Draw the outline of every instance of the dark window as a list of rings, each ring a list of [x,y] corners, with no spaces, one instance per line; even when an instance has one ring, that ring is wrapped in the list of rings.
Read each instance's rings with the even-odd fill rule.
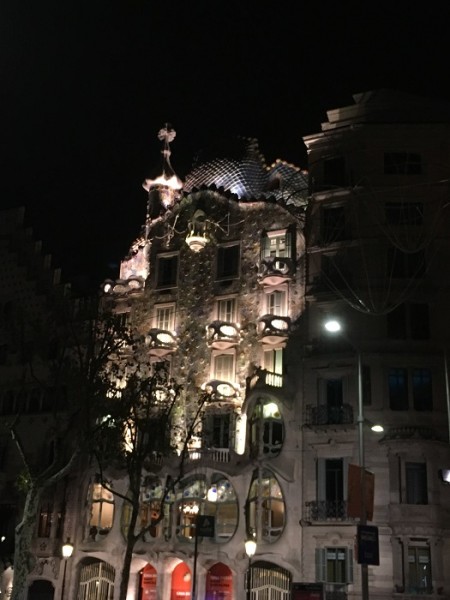
[[[334,207],[324,207],[322,211],[322,242],[327,244],[347,239],[346,230],[345,210],[343,206],[336,206]]]
[[[390,225],[398,226],[411,225],[419,226],[423,224],[424,216],[424,205],[420,202],[389,202],[385,204],[386,222]]]
[[[348,180],[346,170],[346,162],[343,156],[330,158],[325,160],[323,164],[323,181],[324,185],[335,186],[345,186],[348,184]]]
[[[384,153],[384,173],[388,175],[400,174],[403,175],[416,175],[422,173],[422,164],[421,155],[417,153],[407,152],[391,152],[387,153]]]
[[[412,339],[421,340],[429,339],[430,335],[429,318],[429,308],[427,304],[419,303],[413,303],[409,305],[410,330]]]
[[[420,411],[431,411],[433,408],[432,379],[431,370],[426,368],[414,368],[412,371],[412,388],[414,409]]]
[[[362,365],[362,380],[363,402],[364,405],[368,406],[372,404],[371,387],[371,375],[370,366],[366,365]]]
[[[393,410],[408,410],[408,386],[407,369],[403,368],[389,368],[388,380],[389,396],[390,408]]]
[[[429,310],[427,304],[417,303],[412,303],[408,304],[402,304],[386,315],[387,330],[387,334],[390,339],[405,339],[422,340],[429,339]]]
[[[316,549],[316,580],[333,584],[345,584],[353,582],[353,553],[352,549],[344,547],[329,547],[331,548]],[[340,591],[341,586],[338,586],[335,591]],[[341,595],[334,596],[331,593],[331,597],[341,597]]]
[[[432,582],[431,563],[430,548],[427,546],[408,546],[408,592],[414,594],[432,594]]]
[[[343,467],[343,459],[326,459],[325,464],[325,500],[333,502],[338,502],[344,500],[344,493],[343,484],[344,480]]]
[[[426,463],[408,462],[405,465],[406,489],[406,503],[411,504],[428,504],[427,483],[427,474]]]
[[[325,382],[326,403],[328,414],[328,423],[333,424],[337,424],[342,423],[343,415],[343,379],[330,379]]]
[[[230,420],[230,414],[224,414],[222,415],[213,415],[212,420],[212,443],[213,447],[218,448],[229,448]]]
[[[425,256],[423,251],[408,253],[403,252],[394,247],[388,248],[388,277],[401,278],[419,277],[424,275],[425,271]]]
[[[235,278],[239,276],[240,250],[239,243],[227,246],[220,246],[217,251],[217,278],[222,279]]]
[[[53,506],[48,503],[41,506],[39,517],[38,525],[38,529],[37,536],[43,538],[49,538],[51,533],[51,529],[53,514]]]
[[[157,287],[176,287],[177,283],[178,257],[177,255],[172,255],[168,256],[162,256],[158,257],[157,272]]]

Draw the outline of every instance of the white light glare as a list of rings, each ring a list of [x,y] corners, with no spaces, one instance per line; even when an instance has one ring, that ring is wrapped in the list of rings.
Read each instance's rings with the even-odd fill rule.
[[[341,331],[342,327],[338,320],[332,319],[324,323],[324,325],[325,329],[329,332],[334,333]]]

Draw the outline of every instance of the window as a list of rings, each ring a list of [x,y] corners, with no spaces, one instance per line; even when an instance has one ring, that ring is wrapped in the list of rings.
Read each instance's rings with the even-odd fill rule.
[[[340,458],[319,458],[317,462],[317,505],[313,505],[313,518],[320,520],[345,518],[347,514],[346,508],[347,490],[347,472],[348,464],[346,459]]]
[[[261,259],[274,258],[290,258],[292,253],[291,251],[292,237],[290,233],[285,230],[281,231],[270,231],[262,238],[261,245]]]
[[[369,365],[362,365],[362,381],[363,403],[366,406],[370,406],[372,403],[371,374],[371,370]]]
[[[402,278],[422,277],[425,272],[425,255],[422,250],[414,253],[406,253],[401,251],[394,247],[388,248],[388,266],[387,277]]]
[[[412,371],[412,380],[413,402],[414,409],[420,411],[427,410],[432,410],[433,406],[432,379],[431,370],[426,368],[414,368]]]
[[[408,304],[401,304],[392,311],[387,314],[387,334],[390,339],[402,339],[425,340],[430,338],[429,308],[427,304],[419,303],[410,303]]]
[[[269,372],[281,375],[283,374],[283,348],[277,348],[275,349],[265,349],[263,356],[263,368]]]
[[[264,541],[270,542],[274,542],[281,536],[285,523],[285,507],[282,492],[279,484],[275,477],[270,471],[261,469],[254,473],[253,480],[250,487],[247,503],[246,517],[247,519],[247,535],[252,538],[257,538],[261,537]],[[257,530],[261,526],[262,530],[259,535]],[[261,514],[259,515],[258,507],[261,507]]]
[[[384,173],[387,175],[401,174],[399,175],[416,175],[422,173],[422,161],[420,153],[408,152],[386,152],[384,155]]]
[[[40,510],[38,523],[38,527],[37,536],[41,538],[49,538],[51,533],[51,528],[53,517],[53,505],[49,503],[44,503],[46,504],[41,505]]]
[[[424,216],[424,205],[420,202],[388,202],[385,206],[386,224],[397,226],[413,225],[418,226],[423,224]]]
[[[235,323],[237,320],[236,316],[237,312],[237,302],[235,297],[224,298],[218,299],[216,307],[217,311],[217,320],[231,323]]]
[[[220,354],[214,356],[213,361],[213,371],[212,378],[220,381],[233,382],[235,378],[235,368],[234,361],[235,359],[234,354]]]
[[[327,424],[338,424],[343,422],[343,378],[332,378],[324,381],[325,402],[327,414]]]
[[[346,169],[346,164],[345,157],[341,156],[337,156],[324,160],[323,167],[323,183],[328,186],[337,186],[335,187],[346,186],[348,183],[348,179]]]
[[[389,398],[390,406],[391,410],[408,410],[408,386],[407,369],[403,368],[390,368],[388,376]]]
[[[334,206],[332,207],[324,207],[322,210],[322,234],[321,238],[323,243],[328,244],[347,239],[346,230],[345,210],[343,206]]]
[[[284,424],[277,404],[271,401],[262,399],[257,401],[250,420],[250,442],[252,455],[256,457],[260,457],[264,455],[277,456],[281,451],[284,438]]]
[[[406,462],[405,465],[406,491],[406,504],[428,504],[427,479],[427,474],[426,463],[422,462]]]
[[[430,548],[428,546],[416,545],[409,545],[408,548],[408,593],[415,593],[428,594],[432,593],[432,581]]]
[[[287,310],[287,294],[285,290],[276,290],[266,294],[266,313],[279,316],[286,316]]]
[[[217,279],[231,279],[239,277],[240,261],[240,245],[237,243],[217,247]]]
[[[217,449],[228,449],[230,446],[230,437],[232,433],[232,423],[231,413],[206,413],[203,418],[203,445]]]
[[[114,497],[112,493],[101,485],[101,483],[94,483],[92,487],[92,499],[90,525],[90,535],[94,537],[98,533],[107,533],[112,528],[114,513]]]
[[[329,547],[325,548],[316,549],[316,581],[334,584],[348,584],[353,582],[353,553],[352,549],[344,547]]]
[[[141,488],[139,500],[139,515],[136,524],[135,531],[136,535],[143,531],[144,540],[148,541],[159,536],[162,529],[166,533],[170,531],[171,519],[171,505],[173,502],[173,494],[167,491],[164,502],[161,501],[164,490],[158,478],[148,477],[143,480]],[[122,517],[121,521],[122,533],[126,537],[128,531],[131,518],[132,508],[131,503],[124,501],[122,509]],[[161,508],[164,516],[160,519]]]
[[[175,304],[164,305],[156,306],[156,311],[155,328],[160,330],[173,331],[175,328]]]
[[[169,255],[161,255],[157,257],[157,287],[161,288],[176,287],[178,274],[178,254],[171,254]]]
[[[431,369],[425,368],[416,368],[408,369],[401,367],[389,368],[388,381],[390,408],[393,410],[408,410],[412,401],[412,405],[415,410],[422,411],[429,411],[433,409],[432,374]],[[410,400],[410,390],[411,390],[412,397]]]
[[[226,542],[232,537],[236,529],[238,520],[238,508],[237,499],[234,489],[229,480],[218,474],[213,474],[210,484],[204,479],[187,480],[179,489],[177,493],[177,536],[182,539],[191,540],[195,539],[195,524],[197,515],[207,515],[215,517],[215,542]]]

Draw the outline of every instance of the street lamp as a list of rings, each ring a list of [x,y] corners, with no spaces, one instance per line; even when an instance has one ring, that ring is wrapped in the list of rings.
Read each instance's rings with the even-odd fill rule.
[[[245,540],[245,552],[249,559],[248,569],[247,586],[247,599],[250,600],[251,598],[251,589],[252,585],[251,570],[251,558],[255,555],[257,546],[256,541],[252,539]]]
[[[366,497],[365,464],[364,441],[364,425],[366,421],[364,417],[363,400],[363,386],[362,363],[362,358],[360,350],[345,336],[345,338],[355,350],[357,357],[358,406],[358,413],[357,417],[358,431],[359,458],[360,476],[360,525],[363,526],[367,525]],[[361,586],[362,600],[369,600],[368,571],[368,564],[361,562]],[[324,327],[326,331],[333,334],[341,332],[342,328],[341,323],[335,319],[331,319],[325,322]],[[371,424],[371,429],[376,432],[382,432],[384,428],[380,425]]]
[[[61,592],[61,600],[64,600],[65,583],[66,577],[67,561],[72,555],[75,548],[68,537],[66,543],[62,547],[62,557],[64,561],[63,578]]]

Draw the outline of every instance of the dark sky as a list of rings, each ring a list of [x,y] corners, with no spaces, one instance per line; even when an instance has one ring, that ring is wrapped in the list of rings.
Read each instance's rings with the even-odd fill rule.
[[[105,1],[101,0],[2,0],[0,7],[1,206],[26,205],[27,219],[62,268],[66,279],[80,283],[82,273],[90,282],[118,276],[118,264],[144,220],[146,196],[140,184],[160,164],[160,144],[155,135],[166,120],[174,125],[178,135],[172,146],[172,163],[181,178],[188,171],[196,154],[219,137],[235,134],[257,137],[268,162],[280,157],[305,168],[307,162],[301,136],[318,131],[328,109],[350,104],[352,93],[388,87],[450,102],[449,71],[450,48],[447,16],[441,13],[446,2],[411,3],[402,1],[370,2],[227,0],[195,0],[175,2],[150,0]]]

